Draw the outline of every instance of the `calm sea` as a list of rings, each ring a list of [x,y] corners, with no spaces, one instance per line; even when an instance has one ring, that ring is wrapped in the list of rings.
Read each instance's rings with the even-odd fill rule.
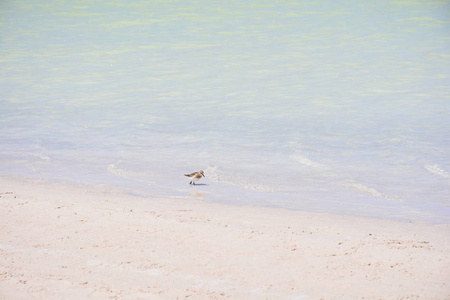
[[[450,1],[359,1],[291,1],[143,1],[19,1],[5,0],[0,2],[0,175],[58,182],[118,188],[136,195],[192,198],[238,205],[252,205],[400,220],[414,220],[437,223],[450,223]],[[192,188],[183,174],[204,169],[206,177]]]

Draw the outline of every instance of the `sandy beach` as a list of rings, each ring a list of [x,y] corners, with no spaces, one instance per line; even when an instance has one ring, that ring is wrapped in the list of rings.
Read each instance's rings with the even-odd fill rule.
[[[199,198],[168,199],[132,197],[111,191],[82,187],[68,187],[34,182],[0,179],[0,299],[450,299],[450,226],[420,224],[263,208],[230,206],[206,203]]]

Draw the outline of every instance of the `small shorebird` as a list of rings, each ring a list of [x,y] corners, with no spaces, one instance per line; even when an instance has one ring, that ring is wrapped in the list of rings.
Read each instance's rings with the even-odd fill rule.
[[[199,180],[202,176],[205,177],[204,173],[201,169],[200,171],[189,174],[186,174],[184,175],[191,178],[191,180],[189,184],[191,184],[195,185],[195,182]]]

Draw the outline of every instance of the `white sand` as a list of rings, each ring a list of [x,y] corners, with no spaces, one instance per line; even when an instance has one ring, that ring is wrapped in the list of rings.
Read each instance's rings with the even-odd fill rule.
[[[78,189],[43,184],[0,179],[0,299],[280,299],[450,299],[450,225],[435,226],[271,209],[208,204],[188,198],[175,200],[130,197],[110,192]]]

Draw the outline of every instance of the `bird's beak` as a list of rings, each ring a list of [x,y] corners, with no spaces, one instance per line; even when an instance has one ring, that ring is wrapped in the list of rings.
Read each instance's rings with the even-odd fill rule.
[[[203,177],[206,177],[204,176],[206,175],[202,174]]]

